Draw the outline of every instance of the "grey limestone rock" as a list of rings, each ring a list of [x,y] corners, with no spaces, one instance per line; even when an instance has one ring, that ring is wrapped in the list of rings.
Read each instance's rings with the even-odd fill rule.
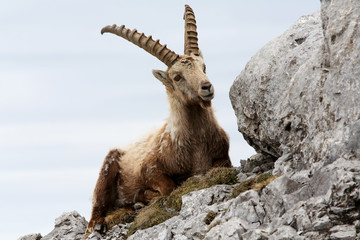
[[[288,132],[296,129],[300,129],[302,125],[301,119],[295,116],[290,120],[283,111],[279,111],[283,102],[283,99],[290,90],[292,79],[303,65],[307,63],[319,50],[323,41],[323,37],[321,26],[320,13],[302,17],[295,23],[282,35],[271,41],[255,54],[248,63],[245,68],[236,79],[230,91],[230,98],[237,117],[239,131],[243,134],[245,138],[258,152],[276,159],[283,155],[285,151],[281,145],[288,137]],[[296,137],[300,138],[301,134]]]
[[[222,224],[216,225],[210,229],[210,230],[206,235],[205,240],[220,239],[231,239],[238,240],[241,235],[248,231],[248,222],[240,218],[234,217],[227,221]]]
[[[329,238],[338,240],[336,239],[348,240],[355,239],[357,234],[356,235],[356,230],[354,226],[344,225],[339,225],[330,229],[331,234]]]
[[[358,228],[360,199],[359,195],[360,157],[360,104],[360,41],[360,1],[323,0],[321,11],[312,15],[302,17],[282,35],[270,42],[255,54],[246,67],[236,79],[230,91],[230,97],[237,117],[239,130],[259,154],[273,158],[275,162],[273,173],[280,176],[261,191],[261,201],[266,213],[264,222],[268,227],[267,233],[270,239],[286,236],[290,239],[304,238],[309,239],[356,239],[360,233]]]
[[[125,237],[129,229],[130,225],[131,224],[120,224],[113,227],[105,234],[101,234],[97,232],[94,232],[87,237],[86,240],[120,240],[125,239]]]
[[[23,236],[17,239],[20,240],[40,240],[42,237],[42,235],[38,233],[39,234],[30,234]]]
[[[85,231],[87,226],[87,222],[84,217],[80,216],[80,214],[75,211],[67,213],[65,213],[59,217],[55,220],[55,229],[41,239],[42,240],[82,240]]]
[[[258,152],[276,159],[281,158],[275,165],[278,173],[294,172],[320,165],[326,165],[341,157],[348,158],[359,158],[360,140],[360,110],[358,103],[360,99],[360,55],[359,30],[358,30],[360,6],[359,1],[323,0],[321,12],[308,16],[303,17],[293,25],[281,36],[270,42],[255,54],[235,81],[230,92],[230,96],[238,121],[238,128],[245,138]]]
[[[154,227],[142,230],[139,230],[128,239],[144,239],[199,239],[204,236],[205,232],[209,229],[209,227],[204,220],[208,212],[212,211],[220,214],[225,209],[224,202],[225,198],[230,195],[232,187],[225,185],[219,185],[210,188],[192,192],[183,196],[182,199],[182,207],[178,215]],[[225,201],[225,205],[227,205],[229,201]]]

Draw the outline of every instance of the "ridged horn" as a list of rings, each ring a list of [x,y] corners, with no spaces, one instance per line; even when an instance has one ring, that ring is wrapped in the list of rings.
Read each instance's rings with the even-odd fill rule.
[[[194,13],[192,9],[189,5],[185,5],[185,11],[184,15],[185,25],[185,39],[184,54],[189,55],[192,53],[196,55],[199,55],[198,38],[196,22]]]
[[[129,41],[142,48],[157,58],[164,63],[169,67],[173,65],[176,61],[178,59],[179,55],[167,48],[166,44],[164,45],[160,44],[158,40],[154,41],[151,35],[147,37],[142,33],[138,33],[136,29],[131,30],[126,28],[124,25],[118,26],[115,24],[111,26],[110,25],[106,26],[101,30],[101,34],[108,32],[115,34]]]

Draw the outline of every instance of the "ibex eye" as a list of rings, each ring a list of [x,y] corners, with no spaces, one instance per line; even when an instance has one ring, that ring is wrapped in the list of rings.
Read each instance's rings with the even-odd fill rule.
[[[203,72],[206,73],[206,65],[204,63],[203,68]]]
[[[182,77],[180,75],[176,75],[174,78],[175,81],[179,81]]]

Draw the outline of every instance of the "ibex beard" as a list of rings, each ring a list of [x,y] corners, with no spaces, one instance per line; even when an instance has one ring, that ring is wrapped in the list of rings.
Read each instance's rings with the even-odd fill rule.
[[[109,32],[122,37],[142,48],[156,57],[168,66],[167,71],[153,70],[153,75],[162,82],[165,87],[170,107],[170,113],[165,124],[142,139],[129,145],[122,149],[114,149],[109,152],[102,166],[94,192],[92,213],[87,230],[87,234],[94,231],[105,232],[108,228],[105,217],[113,211],[119,208],[133,208],[135,203],[140,202],[147,204],[155,197],[169,195],[179,183],[191,176],[205,173],[210,169],[216,167],[231,167],[231,162],[228,155],[229,147],[229,140],[227,135],[215,118],[211,102],[214,97],[214,88],[207,76],[203,57],[198,47],[197,29],[194,13],[189,6],[185,4],[185,46],[184,55],[180,56],[163,45],[142,33],[138,33],[136,29],[131,31],[123,25],[119,27],[115,25],[103,27],[101,33]]]

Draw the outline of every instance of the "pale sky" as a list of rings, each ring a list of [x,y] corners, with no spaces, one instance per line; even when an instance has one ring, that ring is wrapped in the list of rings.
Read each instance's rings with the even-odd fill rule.
[[[184,24],[183,20],[184,4],[189,4],[194,10],[198,24],[199,46],[203,53],[207,68],[207,74],[215,89],[215,98],[213,102],[218,120],[230,137],[230,154],[233,165],[239,166],[239,160],[249,158],[255,152],[243,139],[237,128],[235,115],[228,96],[230,86],[252,55],[269,41],[281,34],[302,15],[311,14],[320,9],[320,2],[313,0],[294,1],[284,0],[270,0],[187,1],[107,0],[103,1],[67,0],[55,1],[35,0],[0,0],[0,210],[2,214],[0,221],[0,239],[16,239],[24,234],[37,233],[45,235],[53,229],[54,220],[63,213],[75,210],[88,219],[90,215],[92,192],[104,157],[111,148],[124,146],[155,127],[161,126],[168,113],[168,109],[164,87],[152,76],[151,69],[167,69],[164,64],[143,50],[121,38],[111,34],[101,35],[100,31],[103,26],[111,24],[123,24],[153,37],[179,54],[183,53]]]

